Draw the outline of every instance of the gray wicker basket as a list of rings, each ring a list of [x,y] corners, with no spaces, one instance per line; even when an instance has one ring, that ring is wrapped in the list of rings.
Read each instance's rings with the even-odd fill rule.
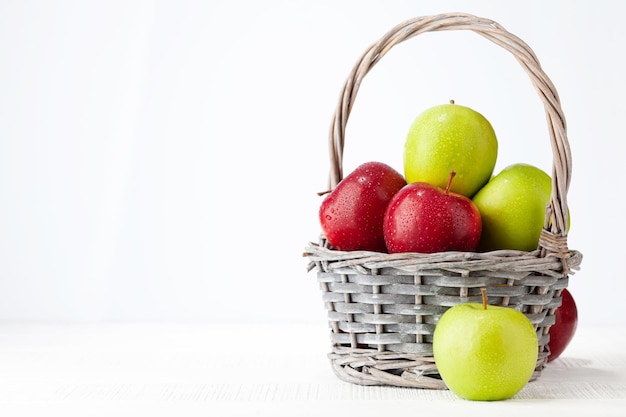
[[[568,286],[568,275],[579,267],[583,256],[567,247],[567,197],[572,165],[564,117],[557,92],[532,51],[525,43],[492,20],[461,13],[449,13],[412,19],[396,26],[362,54],[346,81],[331,124],[329,189],[334,189],[343,177],[342,161],[346,123],[363,77],[394,45],[426,32],[449,30],[470,30],[486,38],[513,54],[528,75],[545,107],[553,155],[551,200],[547,207],[545,224],[537,250],[529,252],[504,250],[481,253],[467,252],[447,252],[431,254],[409,253],[392,254],[364,251],[349,252],[333,250],[322,235],[318,242],[307,244],[304,255],[310,259],[309,271],[315,269],[327,310],[331,336],[332,350],[329,354],[332,368],[340,379],[362,385],[383,385],[439,389],[446,388],[438,373],[432,354],[432,334],[441,315],[451,306],[466,302],[481,302],[480,287],[487,287],[489,304],[508,306],[524,312],[537,329],[539,356],[533,380],[539,376],[547,361],[550,326],[554,324],[554,313],[561,303],[561,291]]]

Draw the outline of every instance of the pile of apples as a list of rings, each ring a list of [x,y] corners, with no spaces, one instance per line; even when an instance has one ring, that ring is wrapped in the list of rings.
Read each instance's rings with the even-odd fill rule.
[[[393,253],[404,252],[432,253],[452,250],[469,251],[486,251],[505,249],[528,251],[536,249],[544,222],[546,205],[549,201],[551,192],[551,179],[543,170],[528,164],[518,163],[509,166],[493,177],[498,149],[498,142],[493,128],[484,116],[471,108],[452,103],[429,108],[418,116],[411,126],[405,143],[404,156],[404,176],[387,164],[375,161],[362,164],[342,180],[326,197],[321,204],[319,218],[322,229],[328,241],[335,249],[344,251],[365,250]]]
[[[319,219],[324,235],[333,249],[344,251],[373,251],[386,253],[462,251],[477,252],[505,249],[531,251],[537,248],[551,192],[551,177],[537,167],[524,163],[510,165],[494,175],[498,149],[498,141],[491,123],[479,112],[452,102],[427,109],[415,119],[409,130],[404,147],[404,175],[382,162],[372,161],[361,164],[326,195],[320,206]],[[576,305],[568,291],[564,290],[562,307],[557,310],[556,323],[551,329],[551,361],[559,356],[573,336],[577,321]],[[534,351],[534,359],[529,360],[522,380],[528,381],[535,365],[536,355]],[[528,336],[528,321],[522,313],[522,330]],[[476,386],[475,374],[472,370],[469,386]],[[536,351],[536,335],[531,331],[532,345]],[[489,363],[481,363],[482,369],[489,369]],[[455,361],[453,374],[460,372]],[[494,400],[492,391],[486,397]],[[481,337],[469,334],[465,337]],[[457,359],[462,357],[457,351]]]

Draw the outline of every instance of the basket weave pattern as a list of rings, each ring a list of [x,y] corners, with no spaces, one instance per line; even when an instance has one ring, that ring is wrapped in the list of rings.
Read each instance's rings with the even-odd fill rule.
[[[309,270],[316,269],[329,320],[332,348],[329,354],[332,368],[340,379],[362,385],[386,385],[438,389],[446,388],[438,374],[432,354],[432,335],[440,316],[450,307],[460,303],[481,301],[480,287],[486,287],[489,304],[507,306],[523,311],[537,329],[539,356],[533,379],[538,377],[547,360],[550,325],[554,325],[554,313],[561,303],[561,291],[568,286],[568,275],[579,267],[583,255],[567,248],[567,194],[571,173],[571,158],[564,117],[556,90],[529,47],[494,21],[466,14],[453,13],[415,18],[399,24],[371,46],[361,55],[345,83],[331,125],[329,138],[330,162],[329,188],[334,189],[343,177],[342,165],[345,129],[350,112],[363,78],[394,45],[426,32],[449,30],[470,30],[486,38],[511,53],[525,70],[544,105],[553,154],[551,201],[546,208],[546,219],[537,250],[530,252],[504,250],[481,253],[467,252],[447,252],[431,254],[411,253],[390,254],[366,251],[337,251],[321,236],[319,242],[309,244],[304,251],[310,261]]]

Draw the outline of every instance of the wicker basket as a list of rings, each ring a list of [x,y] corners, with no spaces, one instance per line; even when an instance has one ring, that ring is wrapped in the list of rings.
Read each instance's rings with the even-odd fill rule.
[[[439,389],[446,388],[438,373],[432,354],[432,335],[440,316],[451,306],[466,302],[481,302],[480,287],[487,287],[489,304],[508,306],[523,311],[537,329],[539,354],[533,379],[538,378],[547,361],[550,326],[554,324],[554,313],[561,303],[561,293],[568,283],[568,275],[579,267],[582,257],[579,252],[569,250],[567,244],[567,195],[572,165],[564,118],[557,93],[533,52],[525,43],[492,20],[461,13],[451,13],[417,18],[401,23],[368,48],[360,58],[347,79],[331,124],[330,137],[330,166],[329,189],[334,189],[343,177],[342,160],[346,123],[363,77],[394,45],[426,32],[450,30],[471,30],[512,53],[527,73],[545,107],[553,155],[551,202],[547,205],[545,225],[541,235],[538,249],[531,252],[505,250],[480,253],[468,252],[447,252],[431,254],[409,253],[390,254],[365,251],[333,251],[322,235],[318,243],[310,243],[305,250],[310,270],[316,269],[327,310],[331,333],[332,351],[329,355],[332,368],[340,379],[361,385],[382,385]]]

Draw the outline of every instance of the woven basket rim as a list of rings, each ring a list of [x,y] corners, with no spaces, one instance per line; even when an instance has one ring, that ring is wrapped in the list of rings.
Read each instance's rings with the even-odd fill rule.
[[[391,254],[382,252],[366,251],[343,251],[332,248],[325,237],[321,234],[319,242],[309,242],[303,255],[309,258],[309,270],[316,268],[316,263],[323,262],[326,270],[337,271],[346,268],[359,268],[370,273],[374,273],[380,269],[391,268],[409,273],[421,273],[429,270],[442,269],[453,271],[461,271],[468,274],[474,271],[509,271],[513,274],[519,272],[537,271],[547,275],[558,276],[567,275],[579,270],[583,255],[578,250],[569,250],[565,253],[547,253],[539,248],[533,251],[503,250],[497,250],[485,252],[471,252],[449,251],[433,253],[404,252]]]

